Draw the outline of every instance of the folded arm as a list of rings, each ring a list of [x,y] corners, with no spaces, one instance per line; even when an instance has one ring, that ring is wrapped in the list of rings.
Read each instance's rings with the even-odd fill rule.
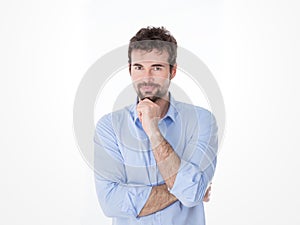
[[[217,138],[217,125],[214,117],[209,111],[204,111],[199,117],[198,122],[195,123],[193,134],[185,147],[183,156],[180,158],[166,139],[162,136],[160,132],[156,130],[149,135],[150,142],[153,147],[153,153],[160,172],[171,193],[177,197],[182,204],[188,207],[192,207],[200,203],[204,200],[208,200],[209,196],[209,185],[215,171],[217,147],[218,143]]]
[[[97,125],[94,145],[95,147],[95,184],[99,202],[106,216],[111,217],[140,217],[152,214],[165,208],[172,204],[178,200],[187,206],[199,205],[199,201],[205,201],[204,195],[208,197],[208,191],[205,195],[205,190],[213,174],[215,162],[210,163],[208,167],[204,170],[199,167],[199,151],[195,151],[191,160],[185,160],[190,158],[183,156],[183,159],[179,159],[177,155],[166,140],[162,145],[161,156],[167,156],[160,162],[170,162],[170,166],[165,163],[158,163],[159,169],[165,180],[165,184],[157,186],[133,186],[127,184],[125,168],[123,159],[116,142],[116,138],[112,128],[110,119],[106,115]],[[186,148],[193,147],[195,143],[200,144],[192,141]],[[171,149],[164,150],[166,146]],[[214,145],[212,140],[209,145]],[[165,155],[166,151],[170,153]]]
[[[177,198],[169,192],[166,185],[164,184],[158,186],[144,185],[131,185],[127,184],[124,160],[119,150],[114,132],[111,125],[110,117],[107,115],[98,122],[94,139],[94,155],[95,183],[98,200],[105,215],[109,217],[132,217],[145,216],[154,213],[163,209],[175,202]]]

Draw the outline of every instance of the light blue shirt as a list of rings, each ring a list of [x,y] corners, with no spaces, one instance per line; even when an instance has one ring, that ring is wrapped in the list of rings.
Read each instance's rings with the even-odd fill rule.
[[[217,125],[213,114],[203,108],[176,101],[170,95],[170,105],[166,115],[159,122],[159,128],[162,134],[180,158],[181,164],[176,177],[174,185],[170,191],[179,200],[166,208],[150,215],[142,217],[138,216],[148,198],[153,187],[164,183],[152,152],[149,140],[138,118],[136,110],[136,103],[120,110],[103,116],[97,123],[94,141],[95,147],[94,161],[95,175],[95,184],[99,202],[105,215],[113,218],[113,224],[118,225],[205,225],[205,219],[203,201],[206,189],[212,178],[215,170],[218,145],[217,136]]]

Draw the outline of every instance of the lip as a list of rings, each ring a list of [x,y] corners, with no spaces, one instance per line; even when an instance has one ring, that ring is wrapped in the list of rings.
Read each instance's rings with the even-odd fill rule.
[[[155,87],[154,86],[146,85],[144,86],[143,86],[140,88],[144,91],[153,91],[153,90]]]

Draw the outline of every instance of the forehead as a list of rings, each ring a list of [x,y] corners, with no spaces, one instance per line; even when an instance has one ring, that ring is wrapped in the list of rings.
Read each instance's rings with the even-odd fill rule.
[[[151,50],[150,52],[143,50],[136,49],[132,51],[131,55],[132,63],[162,63],[166,64],[170,63],[168,61],[169,56],[167,51],[163,50],[164,51],[160,51],[156,49]]]

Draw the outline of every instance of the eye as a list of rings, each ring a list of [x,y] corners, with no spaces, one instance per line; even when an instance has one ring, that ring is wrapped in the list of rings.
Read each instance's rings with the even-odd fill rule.
[[[153,70],[156,71],[161,71],[163,69],[161,67],[157,66],[153,67]]]
[[[134,69],[137,70],[142,70],[142,66],[134,66]]]

